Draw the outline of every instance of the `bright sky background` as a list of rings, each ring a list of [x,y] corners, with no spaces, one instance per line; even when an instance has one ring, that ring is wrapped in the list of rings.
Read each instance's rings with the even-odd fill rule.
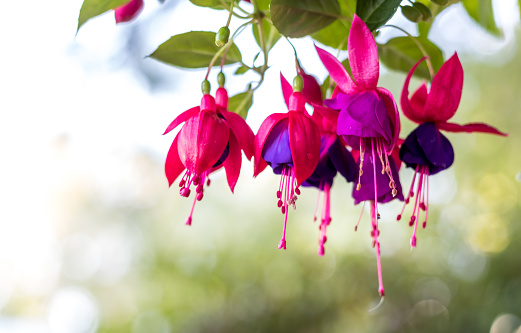
[[[16,292],[36,297],[56,289],[44,317],[28,318],[11,318],[0,315],[0,332],[88,332],[94,330],[99,313],[90,291],[78,287],[56,286],[62,265],[55,252],[61,226],[56,223],[53,199],[57,188],[72,177],[97,175],[94,179],[103,187],[119,186],[117,175],[125,172],[122,160],[137,147],[149,150],[162,161],[173,137],[162,137],[162,132],[177,114],[199,103],[201,83],[205,70],[185,72],[158,64],[156,66],[172,73],[176,83],[172,90],[149,93],[130,71],[122,67],[114,71],[108,63],[113,60],[114,50],[121,47],[121,35],[131,24],[115,26],[111,13],[91,20],[75,35],[81,0],[30,1],[1,1],[0,6],[0,38],[2,45],[0,56],[0,146],[2,157],[0,170],[0,310]],[[458,5],[437,21],[437,27],[451,22],[451,33],[433,36],[434,41],[442,45],[447,55],[458,49],[460,53],[477,52],[478,57],[489,57],[498,50],[512,45],[513,29],[519,18],[515,0],[495,0],[494,4],[505,31],[505,41],[499,41],[475,29],[468,29],[473,23],[467,18],[453,19],[462,13]],[[216,31],[226,20],[227,14],[195,7],[188,1],[181,0],[176,9],[148,26],[147,54],[172,35],[192,30]],[[266,82],[256,95],[249,121],[255,131],[266,116],[278,107],[284,109],[278,77],[280,70],[290,79],[294,74],[293,50],[282,39],[273,50]],[[326,71],[321,67],[309,39],[295,40],[304,67],[322,79]],[[248,31],[238,39],[244,59],[251,60],[256,52]],[[233,82],[228,74],[228,87],[232,95],[244,90],[248,82],[245,78]],[[156,0],[145,0],[145,9],[140,18],[144,20],[152,13],[161,9]],[[63,170],[61,146],[65,139],[68,143],[67,168]],[[382,38],[388,38],[392,32],[384,31]],[[399,24],[405,23],[399,18],[395,18]],[[155,62],[144,58],[143,62]],[[254,74],[246,78],[256,79]]]

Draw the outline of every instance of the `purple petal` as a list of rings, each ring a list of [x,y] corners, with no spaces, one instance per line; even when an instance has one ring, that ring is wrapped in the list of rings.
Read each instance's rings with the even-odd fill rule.
[[[262,152],[262,158],[271,166],[275,173],[279,174],[281,170],[281,165],[286,164],[293,167],[293,163],[290,146],[289,137],[289,119],[287,118],[278,122],[271,130],[265,142]]]
[[[450,167],[454,160],[454,152],[451,144],[447,138],[442,134],[438,130],[435,123],[424,123],[416,128],[405,140],[400,150],[400,159],[409,167],[414,169],[419,165],[428,166],[430,176]]]
[[[347,182],[353,181],[356,173],[357,167],[353,157],[349,151],[347,150],[345,146],[341,144],[339,139],[337,138],[331,146],[329,147],[328,152],[329,157],[338,172],[345,178]]]

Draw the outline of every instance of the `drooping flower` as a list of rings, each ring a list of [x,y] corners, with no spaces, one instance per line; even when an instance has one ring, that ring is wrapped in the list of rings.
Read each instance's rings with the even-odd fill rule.
[[[389,187],[393,197],[398,195],[398,176],[393,172],[392,161],[389,157],[397,143],[400,130],[400,122],[397,106],[391,93],[387,90],[377,86],[379,75],[379,64],[377,47],[374,38],[366,25],[358,16],[354,15],[348,39],[348,46],[349,62],[353,77],[349,75],[343,65],[334,56],[316,46],[319,57],[337,86],[332,99],[326,100],[324,104],[333,109],[340,111],[337,123],[337,132],[352,148],[360,151],[358,181],[355,191],[361,191],[363,186],[367,188],[359,194],[367,200],[364,194],[371,193],[375,196],[371,199],[372,231],[373,243],[376,248],[379,276],[379,292],[383,298],[384,292],[381,276],[379,235],[378,224],[378,207],[380,186]],[[384,184],[378,181],[377,173],[381,171],[387,175],[389,181]],[[365,174],[369,181],[372,174],[373,180],[363,185],[361,177]],[[370,157],[366,159],[366,151]]]
[[[115,19],[117,24],[127,22],[131,20],[139,14],[143,8],[144,5],[143,0],[132,0],[121,6],[114,9]]]
[[[165,171],[170,187],[184,170],[186,170],[179,184],[181,196],[188,197],[191,192],[190,188],[192,184],[196,187],[196,193],[190,214],[186,223],[190,226],[196,201],[203,199],[204,185],[210,186],[209,174],[219,168],[224,167],[228,184],[232,193],[239,177],[242,160],[241,155],[242,149],[248,159],[252,158],[254,134],[244,120],[238,115],[227,110],[227,94],[224,88],[218,91],[218,105],[212,96],[208,94],[204,95],[199,106],[190,109],[182,113],[169,125],[164,134],[168,133],[184,122],[183,127],[174,139],[167,156],[165,166]]]
[[[308,104],[314,105],[314,110],[312,118],[318,126],[320,130],[320,158],[316,167],[312,174],[301,185],[315,187],[320,191],[314,216],[314,220],[317,220],[318,205],[321,194],[323,194],[321,218],[319,228],[319,242],[318,255],[323,256],[325,252],[324,244],[327,240],[327,228],[331,222],[330,205],[330,190],[335,176],[339,173],[350,183],[354,180],[356,164],[351,154],[347,149],[341,137],[336,134],[336,125],[338,116],[338,112],[323,106],[323,100],[320,86],[314,77],[305,73],[300,67],[298,71],[303,78],[303,94]],[[282,79],[283,91],[286,103],[289,108],[289,99],[292,92],[290,84],[286,81]]]
[[[286,249],[286,230],[289,206],[295,207],[295,201],[300,193],[299,186],[312,174],[316,167],[320,156],[320,135],[318,127],[308,114],[305,108],[305,99],[301,91],[302,84],[290,94],[288,105],[289,113],[274,113],[267,117],[261,125],[255,138],[254,147],[254,176],[258,176],[269,164],[275,174],[280,174],[281,178],[277,195],[278,201],[277,205],[285,216],[282,239],[279,244],[279,249]],[[284,84],[285,79],[281,76],[284,90],[289,86]]]
[[[420,124],[405,140],[400,150],[399,156],[406,166],[415,170],[410,189],[405,200],[406,205],[414,194],[413,189],[416,181],[416,197],[414,201],[413,212],[409,224],[415,226],[411,240],[411,246],[416,247],[416,234],[419,218],[420,210],[425,211],[425,219],[421,227],[426,228],[428,213],[428,203],[429,175],[433,175],[450,167],[454,160],[454,151],[450,142],[439,130],[444,130],[450,132],[479,132],[506,136],[507,135],[484,123],[471,123],[463,125],[448,122],[454,115],[460,103],[463,85],[463,69],[456,53],[443,64],[438,72],[434,77],[429,92],[425,82],[416,90],[410,99],[408,89],[411,78],[415,70],[425,58],[421,59],[410,71],[405,81],[401,97],[401,104],[404,115],[413,121]],[[404,209],[396,218],[400,220]]]

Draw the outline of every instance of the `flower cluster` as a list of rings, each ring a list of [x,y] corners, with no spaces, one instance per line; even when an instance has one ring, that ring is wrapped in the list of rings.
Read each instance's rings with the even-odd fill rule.
[[[416,192],[409,225],[415,227],[410,242],[413,248],[417,243],[416,235],[420,211],[425,211],[424,228],[427,222],[429,177],[451,166],[454,160],[454,151],[449,141],[440,131],[457,132],[480,132],[501,135],[505,134],[485,124],[475,123],[460,125],[448,122],[457,110],[461,97],[463,81],[463,69],[456,54],[446,61],[434,77],[429,87],[425,81],[410,97],[408,89],[411,77],[423,58],[412,68],[405,81],[400,102],[403,115],[420,125],[403,140],[399,138],[401,128],[398,107],[392,94],[386,88],[378,87],[379,71],[379,57],[374,37],[364,22],[355,14],[348,39],[349,64],[352,76],[347,71],[343,64],[325,50],[315,47],[318,55],[336,86],[329,99],[324,99],[320,86],[314,77],[305,73],[297,63],[297,75],[292,85],[281,75],[282,90],[288,111],[283,113],[273,113],[266,118],[255,135],[244,120],[237,114],[228,110],[228,97],[221,72],[215,100],[210,94],[209,84],[205,81],[201,105],[181,113],[168,127],[165,134],[184,123],[172,144],[165,163],[165,172],[170,185],[185,171],[179,183],[181,196],[188,197],[194,185],[196,192],[187,224],[191,224],[194,204],[203,198],[204,186],[210,184],[209,175],[223,166],[232,193],[239,176],[241,165],[241,149],[249,160],[254,157],[254,177],[269,166],[281,179],[276,191],[277,205],[284,217],[282,237],[278,247],[285,250],[287,246],[286,231],[290,207],[295,209],[301,186],[317,188],[323,197],[319,226],[318,255],[325,255],[326,231],[331,222],[330,195],[335,176],[339,174],[348,182],[353,182],[352,198],[355,204],[368,201],[370,207],[372,244],[375,249],[378,269],[379,293],[384,297],[380,251],[380,216],[378,205],[397,199],[408,204]],[[415,171],[410,189],[404,197],[399,177],[399,169],[402,163]],[[306,109],[306,103],[314,108],[311,116]],[[318,202],[314,220],[317,220]],[[403,215],[403,208],[397,219]]]

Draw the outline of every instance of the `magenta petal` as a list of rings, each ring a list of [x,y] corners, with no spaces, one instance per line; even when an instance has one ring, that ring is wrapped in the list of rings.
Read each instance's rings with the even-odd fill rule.
[[[182,123],[186,121],[190,118],[198,114],[200,108],[201,107],[197,106],[185,111],[179,115],[172,121],[163,134],[164,135],[168,133]]]
[[[373,36],[363,20],[355,14],[352,23],[349,35],[348,45],[349,61],[353,76],[353,78],[357,86],[362,90],[372,90],[376,89],[379,76],[379,66],[377,46]]]
[[[446,122],[444,123],[437,123],[436,125],[440,130],[444,130],[448,132],[466,132],[470,133],[475,132],[493,134],[503,136],[508,136],[508,134],[500,131],[495,128],[484,123],[470,123],[463,125],[452,123]]]
[[[119,7],[114,10],[116,23],[120,23],[127,22],[131,20],[139,14],[143,7],[143,0],[131,0],[126,4]]]
[[[413,94],[410,100],[412,107],[421,115],[425,114],[424,113],[424,109],[428,94],[427,86],[426,86],[425,82],[421,82],[423,83],[418,88]]]
[[[316,46],[315,47],[317,52],[322,62],[328,71],[331,78],[344,93],[348,93],[350,92],[357,91],[356,85],[353,81],[344,67],[339,60],[326,51]]]
[[[319,128],[311,118],[301,113],[290,111],[289,114],[289,133],[290,145],[294,166],[294,171],[298,186],[308,178],[313,173],[318,163],[320,156],[320,146],[321,142]]]
[[[187,169],[196,175],[208,170],[217,162],[223,153],[228,143],[229,137],[229,129],[225,122],[215,112],[209,111],[201,111],[198,115],[189,119],[185,124],[179,133],[178,147],[179,157]]]
[[[237,182],[240,172],[242,160],[239,144],[233,133],[234,132],[230,132],[229,137],[229,153],[223,164],[226,172],[226,176],[228,184],[232,193],[234,192],[234,188]]]
[[[391,153],[396,146],[398,141],[401,128],[399,113],[395,100],[392,94],[387,89],[383,88],[377,88],[377,92],[380,98],[384,100],[388,116],[391,123],[392,136],[392,140],[390,144],[386,149],[387,154],[391,154]]]
[[[302,92],[308,104],[317,104],[321,105],[323,101],[322,92],[321,88],[314,76],[306,74],[301,68],[299,73],[303,78],[303,90]]]
[[[236,137],[240,147],[244,152],[249,161],[252,159],[253,153],[253,145],[255,136],[253,132],[249,126],[243,118],[236,113],[225,110],[219,110],[228,123],[229,126],[235,136]]]
[[[281,72],[280,74],[281,84],[284,100],[286,104],[286,105],[289,109],[289,103],[290,97],[293,92],[293,90],[292,86],[285,78]]]
[[[416,108],[414,104],[409,100],[409,84],[414,72],[421,62],[428,58],[424,57],[417,62],[412,68],[408,74],[404,83],[403,89],[402,90],[400,102],[402,109],[403,114],[408,118],[413,121],[417,123],[421,123],[425,121],[425,115],[424,117],[423,106],[421,110]]]
[[[454,115],[459,105],[461,98],[463,83],[463,69],[456,53],[444,63],[434,78],[431,85],[430,92],[427,98],[425,106],[425,114],[427,121],[438,122],[445,122]]]
[[[274,113],[269,116],[264,120],[259,129],[255,137],[254,142],[254,177],[255,177],[266,168],[267,164],[265,160],[262,157],[262,153],[264,145],[269,134],[272,129],[277,123],[283,119],[288,117],[288,113]]]
[[[178,150],[178,136],[176,136],[169,150],[166,158],[165,167],[165,173],[170,187],[175,180],[182,172],[185,168],[179,157]]]

